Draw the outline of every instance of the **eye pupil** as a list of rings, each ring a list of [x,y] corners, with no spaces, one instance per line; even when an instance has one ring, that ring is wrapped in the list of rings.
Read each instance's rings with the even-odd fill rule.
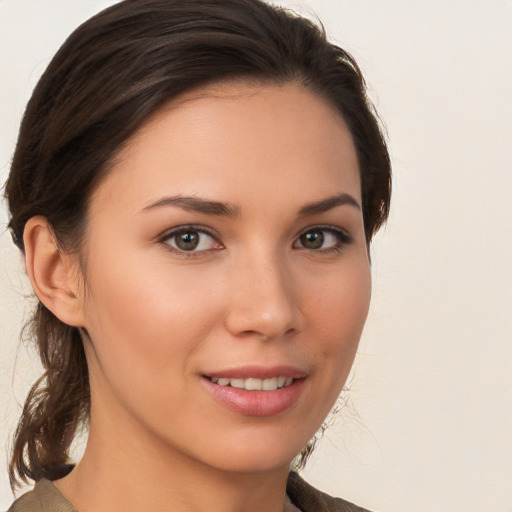
[[[301,235],[300,237],[300,241],[303,247],[310,249],[317,249],[321,248],[324,242],[324,233],[320,230],[313,230],[315,231],[310,231]]]
[[[199,241],[199,233],[192,231],[186,231],[175,235],[175,240],[176,246],[180,249],[185,251],[189,251],[194,249],[198,247]]]

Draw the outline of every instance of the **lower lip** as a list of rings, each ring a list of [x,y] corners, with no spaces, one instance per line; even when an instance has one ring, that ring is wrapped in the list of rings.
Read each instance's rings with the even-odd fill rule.
[[[221,386],[212,382],[206,378],[202,378],[203,381],[216,400],[237,413],[249,416],[273,416],[285,411],[293,406],[299,398],[303,387],[304,379],[299,379],[295,380],[288,386],[271,391],[250,391],[243,389],[227,386]]]

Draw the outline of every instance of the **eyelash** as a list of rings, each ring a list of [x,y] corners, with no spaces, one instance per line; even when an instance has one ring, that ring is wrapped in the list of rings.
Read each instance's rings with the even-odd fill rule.
[[[167,250],[175,254],[177,254],[185,258],[190,258],[197,257],[206,252],[223,249],[224,247],[218,240],[218,235],[211,231],[201,226],[189,225],[185,225],[174,228],[164,234],[159,240],[159,242],[164,244]],[[200,235],[198,245],[201,244],[201,235],[206,235],[216,242],[219,247],[208,249],[198,250],[200,251],[192,250],[188,251],[177,247],[173,247],[170,243],[171,240],[176,240],[176,237],[182,234],[189,234],[191,233],[196,233]]]
[[[304,236],[311,233],[316,232],[324,233],[324,240],[325,238],[325,232],[336,239],[335,245],[327,248],[311,249],[304,247],[298,247],[302,250],[309,250],[314,253],[327,254],[334,252],[340,252],[348,245],[353,242],[352,237],[344,230],[337,227],[329,226],[315,225],[302,230],[295,240],[294,245]]]
[[[185,258],[199,257],[205,253],[216,250],[220,250],[225,247],[218,240],[218,235],[202,226],[190,225],[176,227],[165,233],[159,238],[159,242],[165,245],[166,249]],[[292,243],[294,248],[300,250],[310,251],[314,253],[327,254],[334,252],[340,252],[353,241],[352,237],[344,230],[339,227],[315,225],[302,230]],[[310,248],[302,246],[297,246],[298,243],[304,244],[301,238],[314,232],[323,233],[322,244],[325,240],[325,233],[337,240],[332,247],[324,248]],[[177,236],[192,233],[199,234],[199,239],[196,247],[192,247],[192,250],[187,250],[171,245],[170,240],[176,241]],[[201,243],[201,235],[205,235],[211,238],[219,246],[214,248],[195,250]]]

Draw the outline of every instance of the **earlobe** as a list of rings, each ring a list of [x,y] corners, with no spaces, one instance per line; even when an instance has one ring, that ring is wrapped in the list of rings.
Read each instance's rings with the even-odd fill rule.
[[[68,253],[61,251],[56,241],[51,226],[46,218],[42,216],[34,216],[27,221],[24,231],[25,262],[27,271],[34,291],[41,302],[58,318],[66,324],[79,327],[84,324],[82,301],[79,293],[78,276],[71,257]]]

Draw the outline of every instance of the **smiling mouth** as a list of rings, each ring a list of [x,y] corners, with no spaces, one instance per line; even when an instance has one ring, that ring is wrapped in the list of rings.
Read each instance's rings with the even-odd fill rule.
[[[274,391],[278,389],[287,387],[291,385],[295,379],[291,377],[280,376],[276,377],[263,379],[255,378],[223,378],[205,377],[215,384],[225,387],[230,387],[252,391]]]

